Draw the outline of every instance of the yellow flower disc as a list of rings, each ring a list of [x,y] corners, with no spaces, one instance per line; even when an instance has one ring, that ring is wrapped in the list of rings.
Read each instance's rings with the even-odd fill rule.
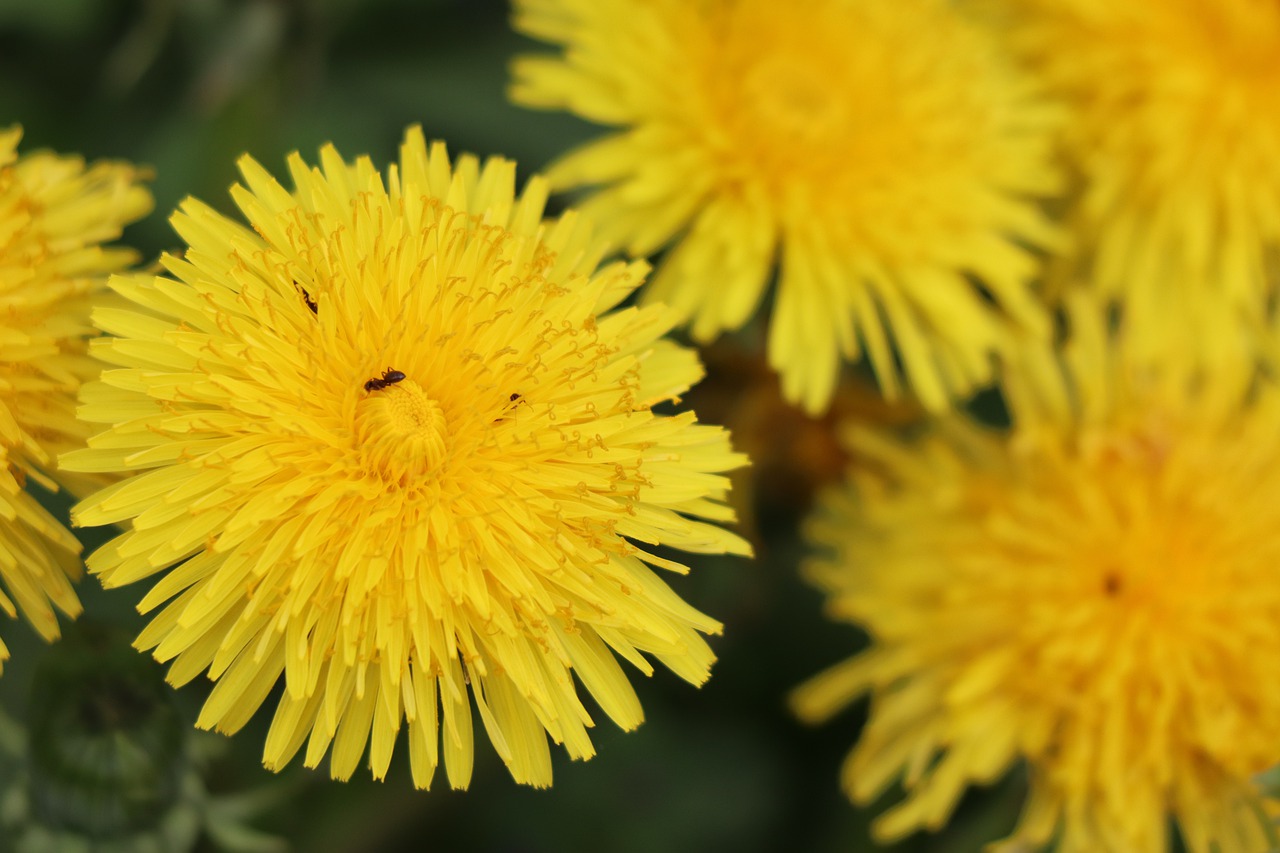
[[[547,174],[554,187],[600,186],[583,204],[613,243],[640,257],[672,245],[647,295],[675,306],[700,342],[744,325],[756,311],[776,267],[778,284],[768,351],[788,398],[815,413],[827,409],[843,359],[868,358],[887,394],[897,395],[904,380],[926,405],[937,410],[992,380],[991,356],[1013,329],[1045,332],[1045,321],[1027,286],[1038,266],[1026,245],[1047,245],[1056,236],[1031,198],[1058,189],[1049,149],[1057,116],[1005,59],[1001,44],[943,0],[812,0],[801,9],[768,0],[516,0],[515,26],[527,34],[565,47],[564,57],[523,57],[514,66],[513,100],[528,106],[568,110],[619,131],[568,155]]]
[[[850,441],[864,463],[844,490],[831,494],[811,527],[811,537],[831,553],[808,564],[808,576],[828,593],[831,616],[860,625],[872,638],[869,649],[801,687],[793,699],[802,718],[821,720],[864,693],[872,695],[869,721],[842,774],[849,796],[865,804],[900,779],[908,796],[877,822],[876,833],[886,840],[944,825],[967,786],[989,784],[1022,759],[1030,766],[1030,791],[1021,822],[1002,850],[1026,853],[1051,845],[1063,853],[1168,853],[1171,816],[1191,853],[1262,853],[1277,846],[1266,808],[1274,808],[1252,779],[1277,761],[1280,738],[1280,436],[1280,385],[1258,380],[1248,358],[1223,356],[1210,368],[1185,369],[1174,350],[1162,366],[1145,366],[1127,336],[1109,337],[1100,309],[1073,302],[1074,334],[1063,360],[1030,354],[1011,371],[1013,431],[1005,435],[953,416],[914,441],[872,430],[852,430]]]
[[[124,225],[143,216],[152,207],[149,193],[137,184],[140,172],[127,164],[104,162],[86,165],[82,159],[43,151],[17,156],[20,129],[0,130],[0,583],[0,610],[15,618],[19,609],[43,639],[52,641],[60,634],[54,608],[74,618],[81,608],[70,582],[81,574],[80,542],[23,488],[29,480],[52,492],[61,483],[80,493],[94,484],[87,478],[54,474],[54,461],[58,453],[82,446],[91,429],[75,418],[75,400],[81,384],[97,376],[101,366],[86,354],[85,338],[94,331],[89,321],[92,298],[105,289],[106,274],[125,268],[136,256],[126,249],[104,249],[99,245],[118,238]],[[0,641],[0,672],[9,653]]]
[[[679,599],[651,568],[686,569],[646,550],[658,544],[699,552],[747,553],[746,543],[713,523],[731,520],[723,472],[745,463],[721,428],[696,424],[693,414],[659,415],[650,408],[682,393],[701,376],[697,355],[662,339],[673,322],[664,308],[614,308],[643,280],[643,264],[603,266],[574,214],[544,224],[545,184],[536,178],[516,197],[513,162],[462,157],[452,166],[442,144],[429,150],[415,127],[384,178],[365,157],[348,165],[328,146],[318,169],[291,156],[292,193],[247,156],[239,162],[246,183],[231,190],[251,229],[189,199],[171,221],[190,249],[164,261],[167,277],[114,276],[110,286],[136,306],[96,311],[94,321],[108,333],[94,352],[116,367],[84,391],[81,417],[108,427],[62,463],[77,470],[139,472],[80,503],[72,515],[78,524],[128,523],[128,530],[88,558],[89,569],[113,587],[161,574],[139,608],[159,612],[136,644],[172,664],[169,680],[179,685],[206,671],[216,683],[197,724],[232,733],[245,724],[283,676],[284,686],[263,752],[266,766],[279,769],[306,743],[305,762],[314,767],[332,747],[331,774],[349,778],[368,745],[373,776],[385,776],[402,721],[406,721],[414,784],[429,786],[441,751],[452,786],[467,785],[473,762],[472,699],[494,747],[520,783],[551,784],[548,735],[577,759],[591,756],[590,717],[575,691],[575,675],[607,715],[627,730],[642,722],[641,708],[615,654],[649,674],[649,654],[692,683],[706,679],[713,656],[701,635],[720,626]]]
[[[1158,339],[1163,327],[1186,311],[1186,301],[1200,298],[1187,289],[1202,289],[1225,298],[1255,317],[1273,306],[1280,282],[1280,4],[1268,0],[1018,0],[1011,8],[1012,38],[1048,88],[1071,108],[1065,145],[1083,182],[1071,216],[1085,275],[1109,295],[1125,298],[1135,334]]]

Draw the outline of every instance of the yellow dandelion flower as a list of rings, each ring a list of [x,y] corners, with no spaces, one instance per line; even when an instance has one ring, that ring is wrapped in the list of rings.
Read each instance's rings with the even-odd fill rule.
[[[197,724],[230,733],[240,729],[283,677],[284,685],[264,748],[266,767],[282,768],[306,741],[305,764],[315,766],[331,748],[331,775],[349,778],[366,750],[374,777],[384,777],[403,720],[415,785],[429,786],[441,751],[451,785],[466,787],[473,763],[473,701],[489,739],[518,782],[551,784],[548,735],[577,759],[591,756],[590,715],[575,692],[575,675],[607,716],[627,730],[641,723],[642,710],[615,654],[649,675],[650,655],[693,684],[706,679],[713,656],[702,636],[721,627],[677,597],[652,568],[687,571],[650,547],[746,554],[747,544],[712,522],[730,521],[724,472],[744,464],[722,429],[651,409],[683,392],[701,376],[696,354],[663,339],[673,321],[663,307],[617,309],[646,272],[642,263],[598,266],[586,229],[572,213],[544,225],[545,182],[535,177],[517,197],[512,162],[449,156],[412,128],[385,180],[366,157],[348,164],[326,146],[318,169],[290,156],[291,193],[246,155],[232,195],[252,230],[188,199],[171,220],[190,249],[164,261],[167,277],[115,276],[109,284],[137,308],[95,311],[94,320],[107,333],[94,351],[114,366],[83,392],[82,418],[110,426],[61,462],[73,470],[140,472],[78,504],[76,524],[128,523],[130,529],[89,557],[88,568],[113,588],[162,573],[138,607],[160,610],[136,643],[172,665],[168,679],[178,686],[206,671],[216,683]]]
[[[1136,334],[1150,328],[1157,340],[1169,318],[1185,311],[1186,288],[1207,286],[1249,312],[1260,312],[1280,286],[1280,72],[1280,5],[1269,0],[1020,0],[1010,14],[1013,38],[1049,89],[1071,109],[1071,119],[1065,126],[1065,145],[1083,180],[1072,218],[1087,276],[1108,294],[1128,299]]]
[[[80,544],[68,530],[23,489],[28,479],[53,492],[61,482],[76,491],[89,487],[85,479],[54,474],[54,459],[63,451],[83,446],[90,429],[75,417],[75,396],[82,383],[97,376],[100,367],[86,352],[85,337],[93,332],[89,319],[92,296],[103,289],[107,273],[125,268],[136,256],[126,249],[103,249],[100,244],[118,238],[124,225],[144,215],[152,206],[148,192],[137,184],[139,172],[126,164],[103,162],[87,165],[81,159],[42,151],[17,156],[20,129],[0,130],[0,582],[0,609],[15,619],[19,610],[45,640],[52,641],[60,634],[54,608],[74,618],[81,608],[70,582],[81,573]],[[9,653],[0,640],[0,672]]]
[[[951,416],[916,439],[856,428],[848,436],[864,463],[846,488],[830,495],[811,528],[812,538],[831,552],[807,565],[808,576],[829,594],[829,613],[868,631],[870,648],[802,686],[792,699],[802,718],[819,721],[862,694],[871,694],[870,720],[841,772],[847,794],[865,804],[900,779],[907,797],[879,819],[874,830],[885,840],[945,824],[966,786],[991,782],[1022,759],[1030,766],[1029,794],[1019,826],[1001,849],[1026,852],[1051,845],[1063,853],[1161,853],[1170,849],[1170,816],[1192,853],[1261,853],[1277,846],[1254,777],[1280,758],[1280,519],[1280,386],[1259,382],[1248,359],[1225,348],[1211,371],[1180,364],[1173,351],[1164,367],[1144,367],[1129,338],[1108,333],[1101,313],[1080,301],[1073,305],[1073,338],[1063,357],[1026,358],[1012,370],[1010,399],[1014,425],[1008,435]]]
[[[565,157],[547,173],[554,187],[601,186],[583,203],[612,244],[642,257],[672,245],[646,297],[667,302],[692,322],[692,335],[702,343],[744,325],[756,311],[777,265],[778,290],[769,333],[769,361],[781,374],[785,396],[815,414],[828,407],[842,361],[866,355],[887,395],[897,395],[904,380],[931,409],[940,409],[992,379],[991,357],[1012,327],[1043,333],[1046,324],[1027,286],[1038,266],[1026,244],[1048,246],[1056,235],[1031,199],[1057,190],[1050,148],[1057,116],[1005,59],[1000,43],[943,0],[814,0],[801,11],[767,0],[516,0],[515,26],[527,34],[565,47],[564,57],[523,57],[514,64],[513,100],[537,108],[561,108],[619,130]]]

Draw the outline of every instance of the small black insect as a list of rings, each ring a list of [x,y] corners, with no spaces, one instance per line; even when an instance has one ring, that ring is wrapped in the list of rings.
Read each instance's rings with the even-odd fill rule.
[[[495,423],[501,422],[507,419],[507,412],[514,412],[515,407],[524,401],[522,394],[516,392],[509,395],[509,406],[505,408],[503,414],[501,414],[495,419]]]
[[[310,295],[306,289],[298,286],[304,301],[307,306],[313,313],[318,315],[318,303],[312,299]]]
[[[383,389],[390,385],[397,383],[405,379],[406,375],[402,372],[388,367],[381,377],[368,380],[364,385],[365,392],[370,392]]]

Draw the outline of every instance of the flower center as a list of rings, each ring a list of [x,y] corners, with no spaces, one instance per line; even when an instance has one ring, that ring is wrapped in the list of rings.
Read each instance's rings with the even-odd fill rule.
[[[919,199],[936,197],[938,186],[981,179],[993,136],[990,127],[999,127],[1006,94],[999,86],[998,63],[986,56],[983,38],[939,3],[912,4],[928,21],[898,14],[894,6],[833,1],[809,3],[799,16],[767,0],[741,0],[707,23],[708,108],[731,142],[722,153],[731,171],[764,188],[782,220],[824,215],[865,233],[868,220],[888,216],[913,234],[920,230]]]
[[[444,410],[413,379],[406,379],[365,392],[357,407],[355,430],[360,452],[369,470],[388,480],[400,481],[407,485],[413,480],[436,473],[445,463],[449,454],[448,425]]]
[[[1275,82],[1278,72],[1274,59],[1277,43],[1280,39],[1280,4],[1264,2],[1226,4],[1195,2],[1190,9],[1176,11],[1176,22],[1182,28],[1178,35],[1186,42],[1172,41],[1171,47],[1182,55],[1197,57],[1211,66],[1216,66],[1219,74],[1228,81],[1252,82],[1259,86],[1260,93],[1266,98],[1266,84]]]
[[[720,106],[739,155],[745,156],[749,169],[772,184],[771,190],[779,200],[788,194],[784,184],[794,184],[798,178],[806,185],[826,186],[833,170],[840,166],[856,133],[846,78],[847,44],[837,50],[821,30],[791,22],[781,25],[774,4],[750,2],[734,6],[730,19],[718,23],[726,35],[717,40],[708,64],[718,78],[712,85],[723,101]],[[844,21],[825,21],[827,31],[837,27]],[[766,177],[786,175],[785,181]]]
[[[770,135],[769,142],[774,145],[792,142],[804,145],[827,145],[838,140],[843,116],[840,110],[840,101],[819,69],[795,61],[795,57],[771,57],[756,64],[747,73],[742,82],[743,98],[752,115],[751,122],[758,132]]]

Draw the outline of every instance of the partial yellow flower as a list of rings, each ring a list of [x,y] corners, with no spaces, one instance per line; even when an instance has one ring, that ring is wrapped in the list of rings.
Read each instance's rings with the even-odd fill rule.
[[[904,381],[930,409],[940,409],[992,380],[992,356],[1013,329],[1044,333],[1047,324],[1028,286],[1038,266],[1027,246],[1048,246],[1056,235],[1033,200],[1059,188],[1049,149],[1058,115],[1006,60],[1001,44],[945,0],[815,0],[800,8],[767,0],[516,0],[515,27],[532,36],[565,47],[563,57],[524,57],[515,62],[512,99],[527,106],[566,110],[619,131],[566,156],[547,173],[554,187],[601,186],[583,204],[613,244],[641,257],[671,246],[646,296],[675,306],[701,343],[744,325],[756,311],[777,267],[778,289],[769,335],[769,362],[781,373],[785,396],[813,414],[827,409],[843,359],[868,358],[888,396],[898,395]]]
[[[1270,306],[1280,289],[1280,60],[1280,5],[1271,0],[1007,0],[1013,40],[1052,93],[1071,107],[1064,142],[1082,181],[1070,221],[1079,243],[1078,267],[1107,294],[1126,299],[1132,331],[1158,347],[1165,326],[1199,296],[1187,289],[1211,291],[1254,317]]]
[[[54,608],[74,618],[82,609],[70,582],[81,574],[80,545],[76,538],[23,488],[28,480],[54,492],[60,484],[82,491],[89,481],[54,473],[54,460],[60,452],[83,446],[90,429],[75,418],[75,396],[81,384],[97,376],[101,366],[86,354],[85,337],[94,332],[89,319],[92,298],[104,289],[106,274],[123,269],[136,258],[128,249],[103,249],[100,244],[117,239],[124,225],[143,216],[151,207],[150,194],[137,183],[141,173],[128,164],[103,162],[88,165],[80,158],[39,151],[17,157],[20,128],[0,129],[0,583],[0,609],[13,619],[19,611],[45,640],[52,641],[60,635]],[[9,653],[0,640],[0,672]]]
[[[1081,299],[1072,301],[1073,338],[1061,358],[1030,352],[1010,369],[1011,432],[994,431],[957,416],[940,420],[916,439],[882,430],[852,429],[847,438],[862,462],[845,488],[828,496],[809,533],[829,553],[808,563],[807,575],[828,594],[830,616],[859,625],[870,637],[870,648],[804,685],[792,698],[803,719],[820,721],[863,694],[871,695],[870,719],[841,774],[850,798],[867,804],[899,779],[907,797],[878,820],[874,831],[885,840],[944,825],[968,785],[988,784],[1025,759],[1031,785],[1020,825],[1000,850],[1029,852],[1049,846],[1065,853],[1162,853],[1170,849],[1171,816],[1192,853],[1261,853],[1278,845],[1265,809],[1274,806],[1253,781],[1280,756],[1280,391],[1226,334],[1231,318],[1204,316],[1218,359],[1207,368],[1183,359],[1172,339],[1163,366],[1144,361],[1125,332],[1109,333],[1102,311]]]
[[[704,681],[714,657],[702,636],[721,626],[679,599],[652,568],[684,573],[687,567],[650,552],[658,544],[695,552],[746,554],[747,544],[715,523],[731,520],[724,472],[744,464],[721,428],[696,424],[693,412],[661,416],[651,408],[682,393],[702,375],[695,353],[662,339],[674,321],[663,307],[617,309],[646,273],[643,263],[604,266],[575,214],[543,223],[546,184],[536,177],[517,197],[513,162],[450,157],[413,128],[384,178],[366,157],[347,165],[331,146],[321,150],[321,169],[289,157],[294,190],[286,190],[249,156],[239,161],[245,184],[231,191],[250,228],[189,199],[171,221],[190,249],[164,261],[167,277],[113,276],[111,287],[138,307],[95,312],[94,321],[107,333],[93,351],[115,367],[83,392],[80,416],[109,427],[61,461],[74,470],[140,472],[80,503],[72,513],[77,524],[128,523],[128,530],[89,557],[88,568],[113,588],[161,574],[139,605],[145,613],[164,605],[136,643],[172,665],[168,679],[178,686],[206,671],[216,683],[197,724],[235,733],[284,679],[263,755],[266,766],[278,770],[306,743],[305,764],[315,767],[332,746],[331,775],[347,779],[366,750],[374,777],[385,776],[404,720],[414,784],[429,786],[442,750],[450,785],[466,787],[473,763],[473,703],[494,747],[518,782],[548,786],[552,777],[547,735],[578,759],[593,755],[575,676],[608,717],[627,730],[643,720],[639,702],[615,654],[649,675],[651,656],[693,684]]]

